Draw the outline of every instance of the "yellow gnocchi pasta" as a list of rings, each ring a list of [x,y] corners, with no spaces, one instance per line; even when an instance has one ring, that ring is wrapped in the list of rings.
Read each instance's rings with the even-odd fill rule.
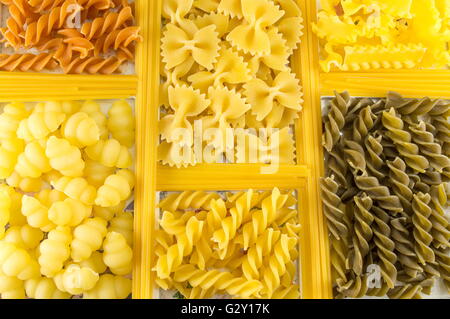
[[[11,103],[0,108],[0,298],[65,299],[77,295],[86,298],[127,298],[131,292],[131,281],[129,277],[132,267],[133,212],[128,210],[136,180],[132,169],[135,128],[133,107],[124,99],[110,102],[81,101],[52,101],[36,103]],[[111,273],[123,275],[128,277],[111,275]]]

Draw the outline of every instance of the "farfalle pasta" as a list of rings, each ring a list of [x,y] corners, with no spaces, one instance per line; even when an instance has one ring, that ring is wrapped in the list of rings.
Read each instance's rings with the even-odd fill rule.
[[[418,0],[396,1],[373,0],[375,1],[355,0],[346,1],[322,0],[317,22],[313,24],[313,30],[319,37],[321,44],[321,56],[320,65],[323,71],[327,72],[340,70],[347,71],[358,71],[382,69],[400,69],[443,68],[449,65],[450,59],[447,44],[449,40],[450,32],[448,25],[448,10],[445,3],[437,0],[427,1]]]
[[[124,100],[110,101],[52,101],[36,103],[11,103],[3,106],[0,116],[0,183],[0,298],[64,299],[76,296],[87,298],[127,298],[131,292],[131,273],[133,262],[133,232],[134,214],[132,202],[133,192],[136,182],[133,169],[135,130],[133,105]],[[52,6],[44,1],[38,4],[45,7]]]
[[[159,221],[160,228],[156,231],[154,252],[156,256],[154,268],[157,283],[163,290],[175,290],[186,298],[210,298],[216,295],[245,298],[298,298],[300,294],[296,269],[298,254],[298,240],[300,232],[295,206],[296,200],[292,193],[275,189],[265,192],[247,191],[228,194],[225,200],[220,194],[197,191],[187,191],[179,193],[171,193],[160,202],[159,207],[163,212]]]
[[[135,44],[142,40],[139,27],[135,25],[133,4],[126,1],[115,2],[110,0],[98,1],[70,0],[58,1],[5,1],[1,3],[9,10],[9,16],[0,30],[5,47],[11,47],[12,53],[0,54],[0,69],[6,71],[27,71],[42,72],[57,71],[67,73],[109,74],[127,72],[123,65],[134,61]]]
[[[323,145],[325,153],[326,172],[321,184],[323,207],[330,237],[330,255],[334,295],[338,298],[360,298],[367,296],[398,298],[419,298],[424,294],[429,295],[439,277],[448,283],[448,255],[446,249],[450,243],[449,223],[446,210],[448,203],[448,176],[444,175],[448,167],[448,151],[444,150],[437,134],[437,130],[433,123],[441,123],[442,118],[448,119],[448,102],[429,98],[406,99],[394,92],[388,93],[387,98],[379,99],[352,98],[346,91],[328,100],[323,120]],[[379,267],[378,286],[374,288],[369,279],[372,267]]]
[[[303,19],[298,5],[292,0],[277,1],[265,0],[256,2],[244,0],[192,1],[164,0],[162,5],[161,60],[160,70],[161,80],[159,101],[161,106],[159,130],[161,140],[158,149],[158,160],[164,164],[178,167],[197,164],[201,162],[249,162],[244,153],[253,152],[251,144],[237,146],[238,135],[236,130],[259,129],[280,129],[283,141],[263,150],[254,149],[262,154],[257,157],[258,163],[274,163],[289,164],[295,162],[294,142],[292,126],[302,108],[302,89],[300,81],[290,67],[290,60],[301,39]],[[232,154],[233,148],[243,148],[240,155]],[[285,127],[290,137],[285,138]],[[198,154],[200,150],[205,154]]]

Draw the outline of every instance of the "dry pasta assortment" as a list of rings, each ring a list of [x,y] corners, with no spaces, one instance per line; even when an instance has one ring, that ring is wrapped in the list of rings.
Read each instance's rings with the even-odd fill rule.
[[[282,191],[276,188],[271,191],[247,191],[223,194],[198,191],[190,191],[171,193],[160,202],[161,215],[155,241],[157,246],[153,249],[157,257],[153,268],[158,286],[164,289],[178,290],[175,296],[183,298],[208,298],[220,295],[241,298],[264,298],[299,299],[300,293],[297,275],[298,243],[300,228],[294,192]]]
[[[209,162],[256,163],[268,163],[273,162],[293,164],[295,159],[294,140],[290,128],[302,107],[302,90],[299,79],[290,66],[290,60],[300,41],[303,19],[299,8],[294,0],[223,0],[219,1],[167,0],[162,5],[163,24],[161,40],[161,78],[160,103],[162,107],[159,125],[161,139],[158,158],[164,164],[180,167],[200,163],[204,159],[194,152],[194,131],[202,137],[200,148],[207,144],[215,146],[215,153]],[[241,129],[233,136],[230,144],[226,136],[227,129]],[[268,128],[264,137],[246,129],[255,129]],[[214,134],[206,135],[207,129],[216,129]],[[194,122],[201,123],[202,131],[198,130]],[[184,147],[184,153],[180,157],[180,147]],[[179,134],[179,129],[184,129],[186,133]],[[259,151],[264,154],[249,155]],[[229,149],[236,150],[230,154]]]
[[[135,46],[136,42],[141,40],[139,33],[139,27],[134,24],[134,4],[126,0],[101,0],[97,1],[83,0],[1,0],[0,3],[8,9],[9,16],[6,20],[6,25],[0,29],[4,46],[9,49],[7,53],[0,54],[0,70],[7,71],[61,71],[65,73],[71,73],[108,74],[121,72],[126,62],[134,61]]]
[[[446,68],[450,63],[450,53],[448,47],[450,39],[450,7],[447,0],[321,0],[321,9],[318,14],[318,21],[313,27],[321,41],[321,68],[326,72],[333,70],[356,71],[374,69]]]
[[[132,106],[124,100],[118,100],[108,105],[106,116],[102,111],[101,105],[95,101],[76,102],[70,101],[59,102],[51,101],[32,105],[15,102],[5,105],[0,115],[0,177],[2,181],[0,188],[0,298],[70,298],[76,295],[85,298],[127,298],[131,292],[131,281],[133,234],[133,208],[128,208],[135,182],[132,148],[134,144],[134,118]]]
[[[385,99],[352,98],[348,92],[337,94],[328,104],[323,127],[323,143],[326,161],[326,176],[321,182],[324,211],[328,223],[334,294],[338,297],[388,296],[392,298],[420,298],[422,294],[429,294],[437,278],[443,280],[450,294],[450,228],[448,210],[448,182],[450,177],[449,142],[450,125],[447,120],[450,113],[449,102],[427,98],[415,99],[405,99],[397,93],[389,93]],[[376,265],[380,268],[381,280],[378,286],[369,287],[367,268]]]

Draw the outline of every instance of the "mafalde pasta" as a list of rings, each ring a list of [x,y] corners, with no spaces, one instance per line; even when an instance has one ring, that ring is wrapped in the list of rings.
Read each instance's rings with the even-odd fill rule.
[[[141,41],[140,28],[135,25],[134,10],[134,4],[127,1],[114,1],[110,0],[98,1],[74,0],[43,1],[31,0],[2,0],[0,3],[6,8],[9,14],[5,24],[0,29],[2,43],[13,52],[0,54],[0,69],[4,71],[19,71],[50,72],[101,74],[122,73],[126,71],[124,65],[128,62],[134,62],[135,49],[136,43]]]
[[[156,257],[153,269],[156,277],[156,282],[161,289],[177,291],[186,298],[209,298],[219,295],[242,298],[298,298],[300,294],[297,269],[300,229],[296,208],[296,200],[293,193],[275,188],[271,191],[258,192],[252,190],[227,194],[226,198],[215,192],[189,191],[168,194],[159,204],[162,214],[159,220],[159,228],[156,232],[154,250]]]
[[[398,298],[419,298],[424,294],[430,294],[437,281],[442,280],[448,288],[449,268],[450,224],[447,210],[449,189],[449,153],[445,146],[448,130],[449,102],[439,99],[423,98],[407,99],[394,92],[388,93],[385,99],[353,98],[346,92],[336,94],[326,102],[326,110],[323,117],[323,144],[325,155],[325,175],[321,181],[323,208],[329,233],[330,256],[334,296],[340,298],[361,298],[367,296]],[[373,286],[373,269],[377,269],[378,283]]]
[[[266,163],[295,164],[295,146],[292,126],[302,110],[303,96],[300,80],[291,68],[291,59],[301,40],[303,25],[302,13],[294,0],[262,0],[257,2],[250,0],[189,1],[173,0],[162,0],[161,58],[160,71],[161,81],[159,99],[161,108],[159,125],[160,141],[158,148],[158,160],[164,164],[178,167],[199,164],[203,162],[255,163]]]
[[[67,299],[74,297],[81,298],[128,298],[131,293],[131,277],[133,261],[133,193],[136,182],[134,170],[135,143],[134,108],[127,100],[101,101],[51,101],[35,103],[10,103],[3,106],[0,116],[0,228],[0,298]],[[47,1],[35,2],[37,6],[52,7]],[[101,3],[97,1],[90,4],[96,6]]]
[[[449,11],[445,1],[433,0],[428,1],[416,0],[394,1],[376,0],[372,1],[352,0],[320,0],[321,7],[317,16],[317,22],[312,25],[314,31],[320,39],[321,49],[320,65],[323,71],[361,71],[383,69],[398,69],[445,68],[450,64],[450,56],[447,46],[449,38]]]

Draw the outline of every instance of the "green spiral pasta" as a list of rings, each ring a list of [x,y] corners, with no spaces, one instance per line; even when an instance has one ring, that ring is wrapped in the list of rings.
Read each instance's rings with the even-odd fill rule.
[[[446,217],[444,207],[447,203],[447,196],[444,184],[440,184],[431,187],[431,201],[430,206],[432,209],[430,217],[430,220],[432,224],[431,234],[433,237],[433,246],[437,248],[446,247],[450,247],[450,226],[449,222]]]
[[[323,140],[322,142],[324,147],[327,151],[331,151],[334,147],[340,138],[340,132],[343,128],[345,124],[345,117],[347,113],[348,109],[352,102],[350,95],[346,92],[340,94],[335,91],[335,98],[330,102],[329,111],[325,121],[324,128]]]
[[[361,144],[354,141],[346,140],[345,143],[345,148],[344,152],[346,161],[352,169],[354,177],[355,176],[367,175],[366,166],[367,166],[364,149]]]
[[[373,207],[372,209],[374,213],[374,221],[373,225],[374,241],[379,260],[382,278],[383,278],[389,288],[394,288],[397,276],[397,271],[395,264],[397,261],[397,256],[395,253],[395,243],[390,239],[391,235],[391,230],[388,224],[390,217],[385,211],[377,207]]]
[[[384,127],[388,132],[385,134],[390,138],[397,148],[398,151],[405,161],[407,165],[416,171],[423,173],[429,167],[429,163],[427,159],[423,156],[419,154],[419,148],[416,144],[412,143],[411,134],[404,129],[404,124],[401,118],[398,116],[392,107],[389,112],[383,112],[382,122]]]
[[[428,159],[430,166],[440,173],[442,172],[444,168],[448,168],[450,165],[450,161],[448,157],[442,154],[442,150],[440,145],[435,142],[433,134],[427,131],[425,123],[422,120],[418,125],[410,126],[410,130],[412,133],[412,138],[413,142],[419,145],[420,153]]]
[[[436,133],[435,137],[442,147],[442,153],[445,155],[449,156],[450,154],[450,123],[448,123],[448,114],[447,116],[443,115],[438,116],[432,117],[431,123],[434,127],[436,131]]]
[[[415,251],[418,257],[419,262],[423,265],[427,263],[431,263],[435,261],[434,253],[430,246],[433,240],[433,236],[431,235],[432,225],[430,218],[432,210],[429,205],[431,198],[429,194],[418,193],[418,194],[413,195],[413,199],[412,208],[414,213],[412,218],[413,228],[413,234],[415,242]]]
[[[407,284],[407,285],[396,287],[391,290],[387,293],[390,299],[421,299],[420,291],[421,292],[423,288],[420,284]]]
[[[367,277],[365,276],[356,275],[348,281],[344,282],[338,279],[338,286],[337,290],[339,294],[338,298],[361,298],[366,295],[368,291],[367,282]]]
[[[322,199],[324,208],[324,213],[327,220],[328,229],[335,238],[339,240],[339,239],[348,235],[349,230],[345,222],[345,207],[337,193],[339,187],[337,183],[335,182],[334,177],[329,178],[321,179],[320,183],[322,195]]]
[[[450,248],[445,248],[447,249],[435,249],[436,260],[439,266],[439,269],[440,275],[443,280],[448,292],[450,293]]]
[[[337,183],[339,187],[339,194],[341,194],[345,188],[349,187],[348,177],[347,179],[348,168],[344,158],[343,150],[339,147],[335,147],[333,151],[326,153],[327,163],[328,164],[326,168],[327,170],[327,176],[334,176]]]
[[[388,187],[381,185],[379,181],[376,177],[368,176],[359,176],[355,178],[355,182],[359,189],[367,193],[381,208],[385,209],[394,213],[398,213],[403,211],[400,200],[397,196],[391,194]]]
[[[397,157],[392,161],[387,161],[386,163],[389,169],[389,181],[395,195],[399,198],[403,208],[407,215],[411,215],[412,211],[412,207],[411,204],[413,196],[413,192],[410,188],[410,179],[406,171],[406,164],[401,158]]]
[[[420,99],[405,99],[399,94],[394,92],[390,92],[387,97],[386,108],[388,109],[392,107],[401,115],[414,115],[416,116],[428,114],[432,110],[434,109],[439,102],[439,100],[432,100],[427,97]]]
[[[352,268],[356,275],[360,276],[363,271],[363,267],[364,259],[370,251],[370,242],[373,236],[373,232],[371,226],[374,220],[374,218],[370,211],[373,204],[373,200],[364,193],[362,195],[353,197],[355,205],[354,209],[353,240],[353,248],[351,252],[351,262]]]
[[[356,120],[349,123],[353,123],[353,140],[361,144],[365,139],[365,138],[369,133],[374,126],[376,122],[377,117],[373,114],[371,106],[367,106],[360,111]]]
[[[419,265],[417,257],[415,252],[413,239],[412,235],[407,226],[407,219],[403,217],[398,218],[390,220],[391,230],[391,236],[395,244],[395,250],[397,254],[398,261],[402,267],[406,275],[410,278],[415,278],[419,273],[423,272],[423,268]]]
[[[370,135],[366,137],[365,144],[365,149],[368,155],[366,155],[367,169],[368,174],[375,177],[381,181],[385,176],[384,167],[384,162],[381,157],[384,149],[381,143],[382,139],[382,136],[377,134],[378,135]]]

